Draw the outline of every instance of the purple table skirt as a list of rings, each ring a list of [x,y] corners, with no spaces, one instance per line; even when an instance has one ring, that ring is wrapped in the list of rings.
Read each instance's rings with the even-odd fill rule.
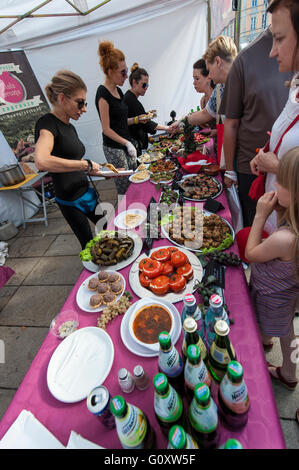
[[[0,288],[3,287],[14,274],[15,273],[10,267],[6,266],[0,266]]]
[[[244,448],[253,449],[275,449],[286,448],[271,384],[252,306],[243,269],[239,268],[227,268],[226,279],[225,300],[236,323],[231,326],[230,338],[235,348],[238,360],[243,364],[244,376],[248,389],[251,403],[247,426],[240,432],[230,432],[221,424],[221,443],[230,437],[235,437],[241,442]],[[48,389],[46,377],[48,364],[52,354],[61,342],[52,335],[48,334],[4,416],[0,424],[0,440],[23,409],[30,410],[41,423],[49,429],[63,445],[67,444],[72,429],[86,438],[106,448],[117,449],[121,446],[115,430],[108,430],[88,411],[85,400],[72,404],[62,403],[53,397]],[[108,325],[107,332],[112,339],[115,350],[114,360],[111,371],[104,383],[113,396],[121,393],[117,380],[117,372],[121,367],[125,367],[132,372],[135,365],[141,364],[150,377],[150,387],[144,391],[135,390],[129,394],[122,394],[129,402],[141,408],[147,415],[157,434],[157,447],[161,449],[166,448],[167,442],[156,421],[153,409],[153,390],[152,379],[157,371],[157,358],[146,358],[135,355],[126,348],[121,339],[120,328],[122,318],[120,315]],[[117,214],[131,207],[143,207],[135,201],[142,201],[146,208],[152,196],[158,201],[160,193],[151,182],[140,184],[131,184],[124,199],[120,203]],[[88,313],[81,310],[76,303],[76,294],[80,285],[91,273],[84,268],[61,310],[74,309],[79,313],[80,327],[96,326],[99,313]],[[231,222],[231,218],[224,191],[217,199],[226,207],[218,214]],[[131,265],[121,271],[127,281],[126,289],[132,293],[134,301],[138,299],[129,285],[128,277]],[[154,241],[154,248],[163,245],[170,245],[167,239]],[[213,384],[212,395],[217,403],[217,386]],[[175,346],[180,350],[183,337],[182,333]],[[181,313],[182,301],[174,305]],[[230,249],[238,254],[236,242]]]

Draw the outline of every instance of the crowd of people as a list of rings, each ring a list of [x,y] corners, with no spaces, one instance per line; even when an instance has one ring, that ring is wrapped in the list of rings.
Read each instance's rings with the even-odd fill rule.
[[[299,0],[271,0],[267,9],[272,15],[271,26],[239,53],[232,39],[221,35],[210,43],[205,53],[193,66],[193,82],[195,90],[203,95],[200,101],[201,110],[185,116],[191,126],[210,127],[210,136],[216,135],[216,124],[223,124],[224,187],[228,188],[235,184],[238,189],[244,225],[251,228],[246,248],[246,258],[251,264],[250,288],[265,351],[270,350],[273,344],[272,336],[279,337],[284,361],[280,367],[269,364],[269,374],[292,391],[297,386],[296,361],[291,360],[295,337],[293,322],[298,294],[299,184]],[[35,163],[38,169],[52,173],[57,203],[83,247],[92,237],[88,219],[95,223],[104,215],[95,213],[96,196],[88,181],[87,174],[96,176],[101,173],[101,164],[83,159],[85,148],[69,119],[78,120],[86,110],[86,86],[82,79],[70,71],[59,71],[45,89],[52,107],[51,112],[40,118],[36,125]],[[160,130],[167,131],[171,137],[181,129],[183,120],[173,121],[167,126],[159,124],[148,117],[139,98],[144,96],[149,87],[149,73],[135,62],[129,74],[124,54],[109,41],[101,41],[98,48],[99,62],[106,80],[97,88],[95,100],[103,135],[103,149],[107,162],[119,168],[136,170],[137,158],[148,145],[148,135]],[[119,194],[124,194],[129,184],[128,177],[116,177],[115,182]],[[251,195],[256,179],[263,185],[265,194],[257,200]],[[124,95],[121,88],[129,77],[130,88]],[[264,228],[269,235],[264,241],[262,235]]]

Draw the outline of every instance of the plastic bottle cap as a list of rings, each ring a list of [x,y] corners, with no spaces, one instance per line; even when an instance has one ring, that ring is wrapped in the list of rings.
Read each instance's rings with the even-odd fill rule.
[[[225,444],[224,449],[243,449],[243,448],[241,444],[238,440],[231,438],[233,439],[228,439]]]
[[[194,393],[196,400],[200,403],[204,405],[205,405],[209,402],[210,396],[210,390],[208,386],[206,384],[202,383],[198,383],[195,388]]]
[[[230,329],[226,321],[222,320],[218,320],[215,325],[214,328],[217,335],[221,336],[225,336],[229,334]]]
[[[120,380],[124,380],[127,376],[128,375],[128,371],[124,368],[121,368],[118,372],[118,377]]]
[[[194,318],[187,316],[183,323],[183,328],[186,332],[191,333],[195,332],[197,329],[197,324]]]
[[[210,301],[209,301],[212,306],[218,307],[222,305],[223,303],[222,298],[217,294],[212,294],[210,298]]]
[[[120,417],[124,415],[126,408],[126,402],[122,396],[120,395],[118,395],[113,398],[110,403],[110,410],[114,416]]]
[[[171,343],[171,338],[168,332],[163,331],[163,332],[160,333],[158,337],[159,342],[162,347],[170,347]]]
[[[228,375],[232,380],[241,379],[243,376],[243,370],[242,366],[239,362],[235,361],[231,361],[228,365],[227,367],[227,371]]]
[[[175,426],[172,426],[169,432],[169,441],[174,448],[178,449],[182,449],[185,447],[186,441],[186,434],[184,430],[181,426],[177,425],[173,425]]]
[[[184,297],[184,303],[188,305],[192,304],[196,301],[194,295],[192,294],[186,294]]]
[[[156,390],[163,393],[167,389],[168,385],[168,381],[166,375],[162,373],[159,373],[155,375],[153,379],[153,383]]]
[[[200,357],[200,350],[198,346],[192,344],[188,346],[187,351],[187,356],[190,361],[194,361],[195,360],[197,361]]]
[[[133,371],[134,376],[138,377],[142,376],[143,372],[143,369],[141,365],[137,365],[137,367],[136,365]]]

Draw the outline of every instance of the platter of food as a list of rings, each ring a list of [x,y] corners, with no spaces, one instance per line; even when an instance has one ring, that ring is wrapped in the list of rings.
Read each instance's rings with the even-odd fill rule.
[[[166,173],[175,172],[177,168],[175,164],[170,160],[164,160],[162,161],[158,161],[151,164],[149,166],[148,170],[152,173]]]
[[[163,299],[169,302],[174,303],[181,301],[184,295],[190,293],[194,292],[194,285],[196,280],[201,280],[203,273],[202,265],[196,255],[183,248],[179,249],[170,245],[157,248],[151,250],[148,256],[144,253],[136,259],[131,268],[129,275],[129,279],[130,285],[136,295],[142,298],[150,297],[156,299]]]
[[[142,154],[139,158],[138,156],[137,159],[139,162],[140,163],[148,164],[149,163],[155,162],[164,158],[165,156],[162,152],[154,151],[146,153]]]
[[[211,176],[204,174],[201,173],[197,174],[192,174],[184,176],[179,184],[181,189],[184,191],[184,198],[188,200],[199,201],[206,201],[207,198],[216,198],[222,193],[223,189],[222,183],[215,178]]]
[[[168,206],[173,205],[171,204],[176,204],[179,198],[179,191],[175,190],[172,190],[170,187],[166,186],[162,188],[162,190],[158,204],[165,204]]]
[[[186,248],[191,251],[200,252],[204,254],[215,251],[221,251],[227,249],[234,243],[235,233],[232,227],[228,221],[217,215],[196,207],[184,206],[186,207],[177,206],[168,217],[168,224],[164,217],[164,222],[161,226],[161,231],[162,235],[177,246]]]
[[[174,173],[172,172],[159,172],[157,173],[152,173],[150,176],[150,182],[155,183],[153,184],[159,183],[163,184],[167,184],[173,181],[174,177]]]
[[[136,232],[121,230],[116,231],[110,230],[102,230],[89,242],[86,245],[85,249],[80,252],[80,256],[83,266],[88,270],[92,272],[96,272],[100,270],[107,270],[111,269],[115,270],[119,270],[131,264],[139,255],[142,249],[143,243],[141,238]]]
[[[152,298],[141,299],[133,304],[129,308],[123,317],[120,330],[122,341],[129,351],[141,357],[154,357],[159,355],[158,348],[151,345],[143,344],[144,340],[144,336],[147,336],[147,333],[154,333],[148,331],[150,324],[145,325],[143,336],[140,341],[138,341],[132,331],[133,320],[140,311],[145,315],[149,313],[145,311],[146,307],[150,310],[158,307],[169,312],[173,320],[173,324],[170,333],[172,344],[175,345],[179,338],[182,330],[181,325],[181,321],[179,312],[173,304],[165,300]]]
[[[164,138],[161,140],[158,141],[160,142],[154,142],[151,144],[154,150],[156,151],[163,152],[163,153],[167,151],[166,150],[171,148],[173,145],[173,140],[169,138]]]
[[[93,274],[83,281],[78,290],[76,296],[76,302],[80,309],[91,313],[100,311],[107,306],[109,306],[120,299],[124,292],[125,288],[125,279],[121,274],[115,271],[100,271],[100,272]]]
[[[150,178],[150,174],[148,170],[147,169],[143,169],[143,170],[138,171],[133,174],[129,177],[129,181],[133,183],[142,183],[148,181]]]
[[[115,219],[114,220],[114,225],[119,228],[124,229],[132,229],[137,227],[143,223],[146,219],[147,218],[147,214],[144,210],[140,209],[136,208],[138,209],[132,209],[119,213]]]

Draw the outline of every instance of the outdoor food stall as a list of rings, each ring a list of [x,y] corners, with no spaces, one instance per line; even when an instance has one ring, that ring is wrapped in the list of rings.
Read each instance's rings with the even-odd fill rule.
[[[52,446],[67,446],[72,432],[103,448],[114,449],[144,447],[166,449],[169,445],[171,420],[159,416],[159,399],[170,384],[179,394],[172,392],[178,403],[180,417],[172,422],[181,425],[189,435],[191,447],[221,447],[230,439],[236,439],[243,449],[277,449],[285,446],[270,379],[242,266],[220,173],[210,176],[204,172],[214,160],[208,157],[201,163],[199,172],[193,173],[191,164],[189,173],[179,164],[177,151],[182,142],[177,140],[174,150],[163,136],[140,157],[140,164],[130,185],[107,229],[99,232],[80,254],[83,270],[49,332],[0,424],[0,438],[5,446],[6,434],[23,410],[27,410],[55,438]],[[182,314],[184,307],[194,296],[204,318],[208,310],[211,293],[222,300],[227,316],[220,326],[225,326],[229,356],[220,379],[213,369],[212,346],[206,341],[200,352],[206,371],[194,393],[210,407],[210,428],[198,430],[195,418],[197,404],[187,395],[182,370],[191,364],[190,339],[186,362],[186,331],[182,326]],[[247,418],[232,430],[219,403],[219,390],[226,379],[228,361],[246,386],[246,400],[240,402],[241,410],[234,414]],[[169,371],[168,386],[165,382],[166,367],[161,358],[167,337],[181,357],[184,349],[186,364],[181,362],[180,383],[174,381]],[[119,424],[127,412],[140,423],[134,431],[134,443]],[[220,210],[214,214],[203,207],[208,199],[221,202]],[[214,277],[210,277],[213,257],[219,264]],[[158,184],[156,174],[163,175]],[[198,434],[205,434],[205,439],[198,438]]]

